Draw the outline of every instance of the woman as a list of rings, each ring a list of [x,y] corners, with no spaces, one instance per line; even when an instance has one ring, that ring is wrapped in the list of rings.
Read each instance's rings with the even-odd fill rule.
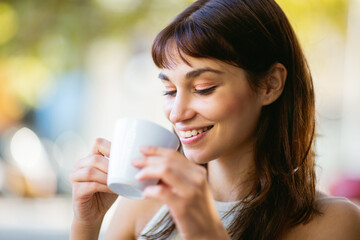
[[[297,39],[285,15],[276,3],[270,0],[198,0],[181,13],[172,23],[159,33],[153,45],[152,53],[155,64],[162,70],[159,76],[165,87],[164,112],[181,140],[183,154],[174,150],[145,146],[140,150],[145,157],[133,160],[133,165],[142,169],[137,179],[161,178],[160,184],[146,188],[144,194],[146,200],[140,201],[120,198],[105,239],[352,239],[360,239],[360,210],[346,199],[331,198],[316,191],[315,182],[313,141],[315,133],[314,94],[312,79],[307,63]],[[71,178],[73,187],[74,217],[71,235],[73,239],[97,239],[103,217],[117,197],[106,186],[107,161],[105,157],[109,155],[110,142],[98,138],[91,155],[77,162]]]

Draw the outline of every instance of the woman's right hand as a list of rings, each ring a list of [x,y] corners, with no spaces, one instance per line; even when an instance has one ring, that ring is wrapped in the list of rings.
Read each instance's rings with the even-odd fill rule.
[[[97,139],[90,155],[76,162],[74,166],[74,170],[70,176],[70,180],[72,184],[72,190],[74,214],[74,221],[85,226],[100,225],[105,214],[115,201],[117,197],[107,186],[108,159],[104,157],[109,157],[111,143],[105,139],[99,138]]]

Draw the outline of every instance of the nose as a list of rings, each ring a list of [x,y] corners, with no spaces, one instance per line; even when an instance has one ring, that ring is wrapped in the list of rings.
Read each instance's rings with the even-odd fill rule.
[[[192,109],[191,104],[191,99],[189,96],[177,94],[177,95],[174,100],[172,106],[171,104],[170,109],[169,120],[173,123],[180,122],[191,119],[192,118],[196,115],[196,112]]]

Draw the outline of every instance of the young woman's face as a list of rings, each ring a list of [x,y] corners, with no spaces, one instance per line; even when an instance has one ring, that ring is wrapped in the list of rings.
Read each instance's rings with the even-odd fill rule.
[[[254,141],[254,133],[260,114],[262,105],[257,95],[250,87],[244,70],[222,62],[209,59],[199,59],[187,57],[191,66],[179,61],[172,69],[163,69],[159,76],[163,83],[165,89],[164,110],[167,117],[173,125],[182,143],[185,155],[191,160],[198,163],[204,163],[217,158],[229,156],[236,156],[252,149]]]

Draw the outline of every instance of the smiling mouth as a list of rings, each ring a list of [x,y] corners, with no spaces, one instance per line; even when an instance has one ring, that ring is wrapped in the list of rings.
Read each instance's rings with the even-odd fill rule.
[[[214,125],[207,127],[199,129],[190,130],[186,131],[179,131],[179,135],[183,138],[190,138],[207,131],[211,129],[213,126]]]

